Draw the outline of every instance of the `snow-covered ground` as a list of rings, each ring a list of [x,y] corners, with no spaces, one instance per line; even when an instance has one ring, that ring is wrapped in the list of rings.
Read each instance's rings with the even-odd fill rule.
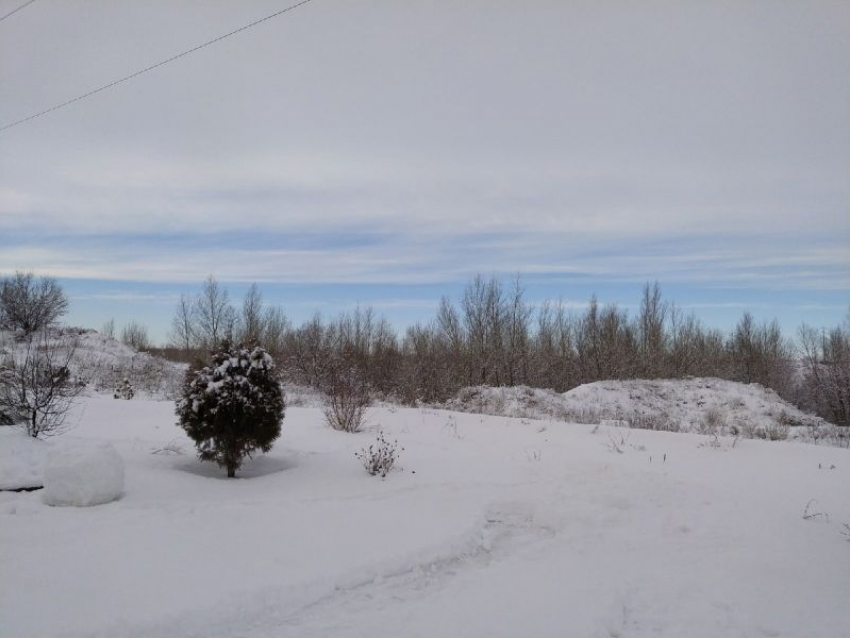
[[[355,436],[325,428],[318,408],[288,408],[282,437],[271,452],[246,463],[239,479],[225,480],[223,469],[196,461],[191,444],[175,426],[173,402],[86,397],[73,417],[77,427],[48,446],[112,443],[124,459],[125,487],[121,500],[90,508],[49,507],[40,492],[0,492],[0,633],[5,638],[72,636],[134,637],[437,636],[685,637],[850,637],[850,543],[842,532],[850,517],[850,451],[833,447],[728,438],[391,407],[371,411],[371,430]],[[378,428],[402,446],[401,470],[383,480],[367,475],[353,454],[373,442]]]

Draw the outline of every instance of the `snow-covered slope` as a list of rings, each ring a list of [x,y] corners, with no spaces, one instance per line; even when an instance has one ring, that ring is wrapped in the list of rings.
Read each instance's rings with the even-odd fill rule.
[[[93,362],[95,365],[90,368],[94,373],[93,383],[97,389],[113,390],[123,378],[128,378],[135,389],[157,398],[175,398],[179,389],[186,366],[165,360],[145,352],[139,352],[124,344],[90,329],[81,333],[79,339],[78,359],[82,365]]]
[[[582,385],[563,394],[520,386],[511,388],[473,387],[463,389],[445,406],[453,410],[503,416],[550,419],[593,424],[606,423],[644,429],[742,436],[748,438],[824,440],[837,445],[850,445],[850,433],[825,422],[821,418],[806,414],[782,399],[773,391],[758,384],[744,384],[713,378],[690,378],[673,380],[649,380],[603,381]]]
[[[0,493],[0,614],[3,637],[226,638],[405,636],[636,638],[715,638],[719,637],[836,638],[850,637],[850,543],[844,533],[850,520],[850,450],[814,445],[777,445],[765,441],[720,439],[720,446],[705,436],[403,408],[374,409],[369,416],[372,430],[356,435],[329,430],[316,408],[289,408],[281,438],[270,453],[247,462],[239,479],[226,480],[218,467],[196,461],[192,445],[174,424],[173,403],[144,400],[115,401],[109,395],[86,397],[79,408],[80,426],[51,444],[111,442],[125,461],[125,492],[119,501],[82,510],[44,506],[41,493]],[[404,447],[400,470],[381,480],[367,475],[353,454],[374,442],[377,428]]]
[[[144,352],[139,352],[121,342],[92,330],[73,328],[60,328],[50,331],[49,338],[51,343],[74,343],[76,350],[70,365],[74,376],[86,381],[95,389],[113,391],[119,381],[128,378],[136,390],[157,398],[175,398],[186,366],[168,361]],[[25,345],[11,333],[0,331],[0,357],[6,355],[21,356]]]

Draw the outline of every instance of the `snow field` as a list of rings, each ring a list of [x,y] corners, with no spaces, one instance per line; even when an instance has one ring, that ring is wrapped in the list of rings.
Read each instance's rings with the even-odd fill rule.
[[[841,533],[841,522],[850,522],[850,451],[795,443],[721,439],[717,447],[705,436],[401,408],[372,409],[369,431],[354,436],[325,428],[318,408],[288,408],[282,437],[270,454],[247,461],[238,480],[225,480],[223,469],[196,461],[192,445],[174,424],[173,403],[94,396],[83,401],[78,427],[62,437],[84,443],[111,442],[126,463],[125,495],[114,503],[87,509],[46,507],[37,493],[0,493],[0,610],[4,636],[161,636],[476,636],[679,637],[754,636],[847,638],[850,634],[850,545]],[[383,481],[365,474],[353,453],[374,442],[377,427],[405,448],[398,471]],[[812,510],[830,515],[804,520],[801,513],[812,498]]]

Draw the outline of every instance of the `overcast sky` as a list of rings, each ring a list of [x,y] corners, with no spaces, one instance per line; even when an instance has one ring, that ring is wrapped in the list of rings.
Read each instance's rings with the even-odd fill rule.
[[[374,305],[400,325],[431,316],[441,293],[456,294],[473,274],[523,275],[531,301],[556,296],[578,304],[596,291],[604,302],[636,303],[642,282],[658,279],[668,296],[724,329],[748,307],[760,318],[777,317],[789,328],[804,320],[817,325],[839,323],[850,306],[850,1],[617,2],[315,1],[91,98],[0,133],[0,274],[20,269],[58,276],[72,295],[72,321],[98,328],[107,318],[143,320],[162,339],[179,292],[194,292],[210,272],[238,294],[253,280],[297,319],[317,310],[330,315],[358,303]],[[59,103],[283,8],[292,2],[38,0],[0,23],[0,126]],[[24,1],[0,0],[0,16]]]

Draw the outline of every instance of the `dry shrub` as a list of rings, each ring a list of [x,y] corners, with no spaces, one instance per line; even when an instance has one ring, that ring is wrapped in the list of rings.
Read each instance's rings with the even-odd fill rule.
[[[722,410],[717,407],[711,407],[703,413],[700,425],[701,433],[708,434],[714,434],[724,427],[725,423],[725,418]]]
[[[378,436],[376,443],[354,454],[360,460],[368,474],[375,476],[377,475],[383,478],[395,467],[399,453],[405,448],[399,448],[396,440],[390,442],[386,440],[382,431]]]
[[[325,391],[324,415],[327,423],[333,429],[352,433],[359,432],[363,425],[366,410],[371,401],[369,388],[359,373],[355,370],[333,371],[328,375]]]

